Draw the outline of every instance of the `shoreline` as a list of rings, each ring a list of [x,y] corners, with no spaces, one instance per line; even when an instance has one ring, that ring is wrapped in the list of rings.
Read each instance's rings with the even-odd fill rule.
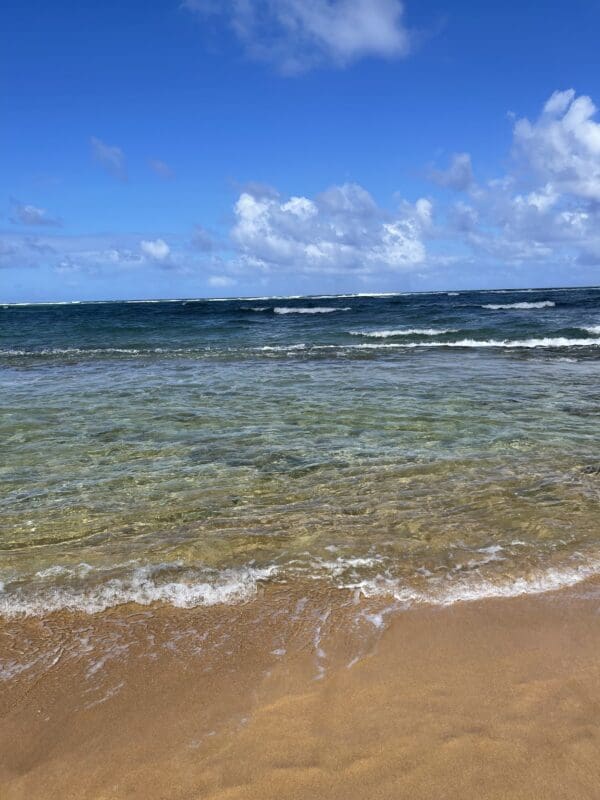
[[[54,618],[2,621],[0,662],[19,651],[26,661],[26,642],[45,641],[50,658],[4,682],[0,710],[0,749],[5,755],[0,771],[3,798],[12,799],[95,798],[315,798],[594,798],[600,778],[600,579],[593,578],[568,588],[542,594],[459,602],[449,606],[414,608],[385,615],[385,606],[369,602],[336,604],[334,593],[303,598],[288,587],[276,587],[243,604],[199,609],[131,608],[91,616],[58,614]]]

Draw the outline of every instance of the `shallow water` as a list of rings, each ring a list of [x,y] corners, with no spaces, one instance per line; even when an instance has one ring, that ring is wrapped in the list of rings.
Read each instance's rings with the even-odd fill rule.
[[[0,306],[0,437],[4,447],[0,471],[0,614],[10,616],[66,609],[95,612],[130,602],[194,606],[233,603],[252,596],[260,584],[315,581],[406,604],[545,590],[577,581],[600,570],[598,507],[600,483],[600,289],[303,298]]]

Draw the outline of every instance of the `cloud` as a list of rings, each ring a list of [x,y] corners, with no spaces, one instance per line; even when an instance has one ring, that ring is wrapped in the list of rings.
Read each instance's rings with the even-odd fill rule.
[[[207,280],[208,285],[213,288],[227,288],[232,286],[236,284],[236,281],[232,277],[225,275],[210,275]]]
[[[332,187],[314,199],[298,196],[285,199],[242,192],[235,205],[235,223],[231,232],[233,242],[247,265],[266,271],[292,271],[304,273],[332,274],[351,273],[365,275],[380,271],[409,271],[424,261],[426,253],[422,235],[431,223],[432,204],[426,199],[418,200],[414,206],[407,203],[391,214],[379,208],[366,190],[355,183]]]
[[[19,269],[26,268],[47,267],[58,272],[78,272],[94,274],[104,270],[122,271],[143,266],[147,262],[133,245],[132,237],[82,236],[54,235],[24,236],[20,234],[12,234],[5,237],[0,248],[0,266]]]
[[[10,220],[13,224],[18,224],[34,226],[60,226],[63,222],[57,217],[52,217],[47,210],[30,204],[23,204],[13,201],[13,208]]]
[[[167,180],[174,177],[174,173],[172,169],[164,161],[156,159],[150,159],[148,163],[151,169],[160,177]]]
[[[119,180],[123,181],[127,180],[126,164],[125,155],[120,147],[108,145],[96,137],[91,137],[90,141],[94,160],[101,164],[108,173]]]
[[[437,184],[461,194],[444,198],[434,205],[424,196],[415,201],[397,200],[394,208],[382,207],[365,187],[354,183],[334,184],[319,194],[281,194],[273,187],[258,183],[237,187],[228,237],[214,234],[200,224],[186,235],[170,233],[167,241],[155,233],[106,236],[63,236],[38,220],[51,218],[45,210],[15,203],[15,219],[27,213],[37,235],[4,231],[0,243],[0,267],[15,268],[40,266],[66,275],[74,272],[115,277],[128,271],[167,270],[183,279],[187,276],[219,291],[235,284],[240,292],[297,287],[306,291],[353,286],[430,288],[447,286],[597,282],[600,254],[600,127],[592,99],[569,90],[554,93],[534,117],[513,120],[513,137],[504,169],[492,179],[477,182],[469,154],[453,154],[447,168],[429,175]]]
[[[158,238],[155,240],[142,240],[140,243],[140,251],[146,256],[156,261],[162,262],[168,258],[171,252],[169,245],[162,238]]]
[[[471,162],[471,156],[467,153],[458,153],[453,155],[449,167],[445,170],[430,169],[429,178],[435,183],[443,187],[458,191],[466,191],[473,185],[474,179]]]
[[[466,187],[469,200],[453,204],[448,211],[446,232],[481,259],[519,265],[529,264],[573,266],[595,264],[600,249],[600,123],[595,121],[596,107],[588,96],[578,96],[571,89],[553,93],[544,105],[540,114],[533,122],[526,118],[518,119],[513,127],[512,157],[506,174],[478,186],[471,177]],[[459,173],[456,158],[445,176],[449,185]]]
[[[564,193],[588,200],[600,201],[600,122],[594,121],[597,109],[590,97],[584,95],[577,97],[573,89],[554,92],[545,105],[540,116],[533,122],[523,118],[517,121],[514,128],[514,154],[524,170],[528,171],[536,182],[543,184],[544,191],[557,195]]]
[[[320,65],[346,66],[364,57],[397,58],[406,57],[411,49],[412,35],[403,22],[404,4],[399,0],[224,0],[220,2],[208,0],[184,0],[185,7],[205,18],[210,16],[225,19],[251,58],[274,63],[282,72],[289,74],[299,73]]]

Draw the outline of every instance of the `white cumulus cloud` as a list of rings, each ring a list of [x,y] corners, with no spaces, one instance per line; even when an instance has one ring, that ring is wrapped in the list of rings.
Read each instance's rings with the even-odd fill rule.
[[[546,103],[540,116],[533,123],[525,118],[517,121],[514,130],[514,147],[516,156],[542,186],[544,192],[557,194],[562,193],[589,200],[600,200],[600,122],[594,120],[597,109],[590,97],[584,95],[577,97],[573,89],[555,92]]]
[[[520,118],[514,123],[511,159],[504,175],[479,185],[471,178],[464,181],[468,198],[451,206],[447,213],[448,231],[453,232],[458,242],[469,247],[477,256],[518,265],[529,263],[569,266],[600,264],[600,123],[594,119],[598,110],[590,98],[570,89],[554,92],[544,105],[537,119]],[[455,158],[448,171],[438,174],[438,183],[456,188],[461,181],[460,163]]]
[[[347,272],[367,275],[377,271],[409,270],[424,261],[426,253],[423,235],[431,224],[431,203],[423,198],[413,206],[405,202],[394,214],[380,209],[367,191],[355,183],[332,187],[314,199],[296,196],[283,200],[277,196],[242,192],[234,206],[236,221],[231,233],[233,241],[248,264],[267,270],[293,271],[305,273],[337,274]]]
[[[140,249],[144,255],[156,261],[163,261],[169,257],[171,250],[168,244],[162,238],[158,238],[154,240],[142,240],[140,243]]]

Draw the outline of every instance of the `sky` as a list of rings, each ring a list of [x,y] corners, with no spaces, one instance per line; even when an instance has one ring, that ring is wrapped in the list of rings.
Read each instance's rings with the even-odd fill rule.
[[[600,56],[600,0],[483,3],[464,0],[244,0],[55,0],[51,2],[6,0],[0,40],[0,302],[247,296],[583,285],[600,284]]]

